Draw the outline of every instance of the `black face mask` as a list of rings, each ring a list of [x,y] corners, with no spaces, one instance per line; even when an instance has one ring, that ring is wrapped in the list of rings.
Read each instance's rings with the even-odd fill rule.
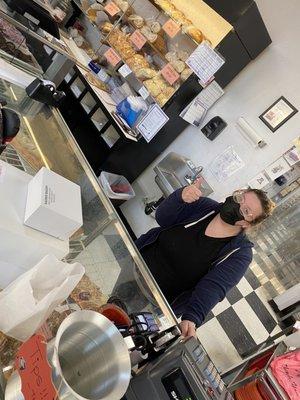
[[[220,216],[222,220],[226,223],[234,226],[237,221],[244,220],[244,218],[240,212],[240,205],[234,201],[233,196],[228,196],[230,197],[227,197],[220,210]]]

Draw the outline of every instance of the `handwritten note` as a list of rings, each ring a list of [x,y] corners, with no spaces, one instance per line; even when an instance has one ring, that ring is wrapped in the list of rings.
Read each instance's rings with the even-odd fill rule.
[[[113,2],[109,2],[104,8],[107,13],[112,16],[114,16],[121,11],[119,7]]]
[[[40,399],[45,400],[52,400],[57,398],[57,393],[51,378],[51,368],[48,363],[47,356],[46,342],[44,337],[40,335],[34,335],[19,348],[16,359],[16,367],[19,373],[21,380],[21,390],[25,400],[36,400]]]
[[[178,80],[180,76],[170,63],[168,63],[161,71],[161,73],[168,83],[172,85],[173,84]]]
[[[121,60],[120,56],[113,50],[115,49],[109,48],[104,54],[104,55],[109,63],[113,66],[116,66]]]
[[[137,29],[133,33],[130,37],[131,42],[135,45],[138,50],[139,50],[144,46],[147,41],[147,40],[143,34]]]
[[[166,32],[169,37],[173,38],[177,35],[180,30],[180,26],[174,21],[171,19],[169,19],[162,27],[165,32]]]

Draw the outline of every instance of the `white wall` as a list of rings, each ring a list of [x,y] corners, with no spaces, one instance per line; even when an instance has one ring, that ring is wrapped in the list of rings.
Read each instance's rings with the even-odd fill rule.
[[[122,210],[138,236],[154,224],[150,217],[144,217],[141,198],[146,195],[150,196],[161,195],[154,181],[153,166],[170,151],[175,151],[192,159],[194,163],[207,167],[213,159],[231,144],[247,165],[224,182],[219,183],[207,168],[204,174],[215,191],[213,197],[217,199],[221,199],[234,190],[245,185],[252,178],[280,156],[285,151],[290,147],[293,139],[300,135],[300,111],[274,133],[268,129],[258,117],[270,105],[281,95],[285,96],[296,108],[300,110],[300,50],[299,46],[300,38],[300,0],[256,0],[273,42],[259,57],[248,65],[225,89],[225,94],[209,112],[203,124],[216,115],[221,116],[228,124],[227,128],[212,142],[205,138],[201,131],[191,126],[187,127],[183,132],[154,163],[148,167],[133,185],[138,195],[135,199],[123,205]],[[268,144],[262,149],[254,149],[243,137],[235,125],[236,121],[240,116],[244,117]]]

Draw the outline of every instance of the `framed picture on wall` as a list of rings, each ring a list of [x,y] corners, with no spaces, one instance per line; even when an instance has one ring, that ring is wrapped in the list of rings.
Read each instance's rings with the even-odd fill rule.
[[[299,111],[283,96],[282,96],[274,102],[266,111],[259,116],[259,117],[267,126],[273,133],[280,127],[288,120]]]

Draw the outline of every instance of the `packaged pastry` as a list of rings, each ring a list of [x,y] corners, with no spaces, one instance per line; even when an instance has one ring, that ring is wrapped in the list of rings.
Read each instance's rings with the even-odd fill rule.
[[[164,95],[166,94],[162,93],[158,95],[155,99],[159,105],[160,107],[164,106],[164,105],[168,100],[168,98]]]
[[[179,73],[182,73],[185,68],[185,63],[182,61],[177,59],[176,61],[171,62],[171,64],[175,70]]]
[[[153,97],[157,97],[161,92],[161,88],[160,85],[151,79],[149,80],[144,81],[144,84],[145,86]]]
[[[150,79],[156,76],[157,73],[158,72],[151,68],[140,68],[136,73],[137,78],[142,80],[149,79]]]
[[[158,38],[157,34],[153,33],[150,28],[149,26],[143,26],[140,30],[141,32],[150,43],[152,43],[156,42],[157,38]]]
[[[104,34],[106,35],[106,34],[110,33],[113,28],[113,24],[109,22],[105,21],[107,22],[105,22],[101,25],[99,27],[100,31]]]
[[[184,27],[184,32],[188,34],[191,37],[198,43],[201,43],[203,40],[203,35],[201,31],[193,25],[189,25]]]
[[[189,68],[185,68],[181,74],[181,79],[184,81],[188,79],[188,77],[192,74],[192,70]]]
[[[166,54],[167,50],[167,45],[163,35],[162,30],[161,32],[157,34],[157,38],[155,42],[153,43],[155,47],[160,53],[165,54]]]
[[[171,12],[171,16],[177,23],[181,25],[184,24],[185,20],[185,15],[180,11],[176,9],[177,10],[175,10]]]
[[[158,34],[161,30],[162,28],[160,23],[156,21],[152,21],[154,22],[151,22],[149,26],[150,28],[153,33]]]
[[[169,86],[170,87],[167,87],[164,91],[165,96],[168,98],[172,97],[175,92],[175,89],[173,87]]]
[[[172,51],[174,52],[168,52],[165,56],[165,57],[170,63],[178,61],[178,57],[176,52]]]
[[[123,0],[114,0],[114,2],[123,12],[127,12],[129,8],[129,3],[127,1]]]
[[[128,17],[129,22],[132,23],[133,26],[139,29],[143,27],[145,22],[144,23],[144,19],[140,16],[136,14],[133,14]]]
[[[168,0],[155,0],[155,3],[159,5],[167,14],[170,14],[171,12],[176,10],[175,6]]]
[[[143,68],[149,68],[150,66],[149,64],[143,56],[139,54],[135,54],[134,56],[126,60],[126,62],[131,69],[135,72],[140,69]]]
[[[189,53],[185,51],[181,50],[177,51],[178,60],[179,58],[180,60],[185,62],[188,58],[189,57]]]

